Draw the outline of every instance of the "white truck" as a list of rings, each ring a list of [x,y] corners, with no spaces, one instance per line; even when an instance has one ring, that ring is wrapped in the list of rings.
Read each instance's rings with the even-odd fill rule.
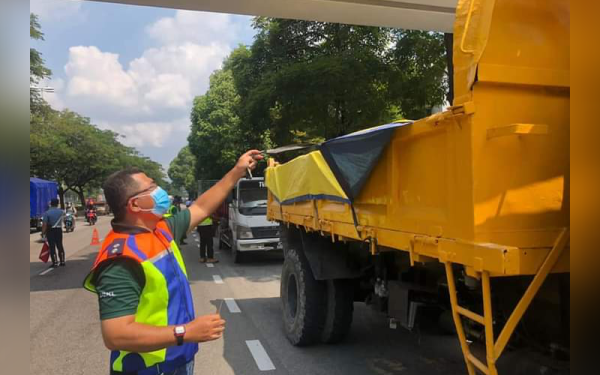
[[[217,211],[216,219],[220,221],[217,232],[220,248],[226,246],[230,248],[235,263],[240,263],[247,252],[264,251],[283,251],[279,236],[279,223],[268,221],[266,217],[267,207],[267,191],[263,177],[256,177],[251,179],[241,179],[233,190],[227,203],[227,214],[221,210]]]

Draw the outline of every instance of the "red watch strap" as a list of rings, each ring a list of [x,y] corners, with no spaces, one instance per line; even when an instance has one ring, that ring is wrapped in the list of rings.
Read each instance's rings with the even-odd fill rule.
[[[184,340],[184,336],[186,331],[184,326],[177,326],[173,328],[174,335],[175,337],[177,342],[177,346],[181,346],[182,345]],[[183,327],[183,332],[181,333],[177,333],[177,328],[179,327]]]

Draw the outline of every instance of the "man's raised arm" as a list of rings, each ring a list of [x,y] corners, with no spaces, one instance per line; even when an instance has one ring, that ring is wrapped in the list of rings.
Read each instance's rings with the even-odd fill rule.
[[[192,230],[203,220],[215,211],[221,205],[240,178],[244,177],[247,169],[254,170],[258,161],[264,158],[259,150],[250,150],[241,156],[235,166],[216,184],[196,199],[194,203],[189,207],[190,213],[190,226],[188,230]]]

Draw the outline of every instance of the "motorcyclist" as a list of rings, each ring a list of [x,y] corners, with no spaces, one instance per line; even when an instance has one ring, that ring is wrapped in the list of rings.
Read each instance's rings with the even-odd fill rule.
[[[77,211],[74,206],[71,202],[68,202],[65,211],[66,214],[70,214],[74,216],[75,217],[77,217]]]
[[[64,221],[65,229],[69,230],[68,226],[71,224],[74,230],[75,223],[75,219],[77,216],[77,211],[74,206],[71,202],[68,202],[65,211],[66,216]]]
[[[95,204],[92,200],[88,200],[86,207],[86,217],[89,223],[91,224],[90,215],[96,215],[96,208]]]

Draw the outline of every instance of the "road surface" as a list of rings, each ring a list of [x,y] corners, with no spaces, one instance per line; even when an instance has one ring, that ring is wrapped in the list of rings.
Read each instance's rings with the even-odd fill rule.
[[[187,266],[197,314],[213,313],[225,297],[221,312],[227,323],[224,337],[217,341],[202,344],[196,359],[195,374],[242,375],[268,374],[297,375],[397,375],[466,374],[457,339],[453,336],[433,332],[410,333],[403,329],[390,330],[384,316],[359,303],[355,304],[354,322],[347,340],[340,345],[321,345],[305,348],[297,348],[290,345],[284,336],[279,298],[281,254],[258,254],[242,265],[234,264],[228,250],[218,251],[217,256],[221,261],[213,267],[198,263],[198,238],[190,235],[187,245],[182,247]],[[89,246],[93,228],[78,222],[77,231],[64,235],[68,265],[41,275],[48,267],[36,259],[42,244],[36,241],[40,234],[32,234],[30,241],[30,373],[35,375],[58,374],[108,375],[109,352],[104,348],[100,332],[96,296],[82,289],[82,281],[92,265],[98,246]],[[109,218],[102,216],[96,226],[102,239],[109,230]]]

